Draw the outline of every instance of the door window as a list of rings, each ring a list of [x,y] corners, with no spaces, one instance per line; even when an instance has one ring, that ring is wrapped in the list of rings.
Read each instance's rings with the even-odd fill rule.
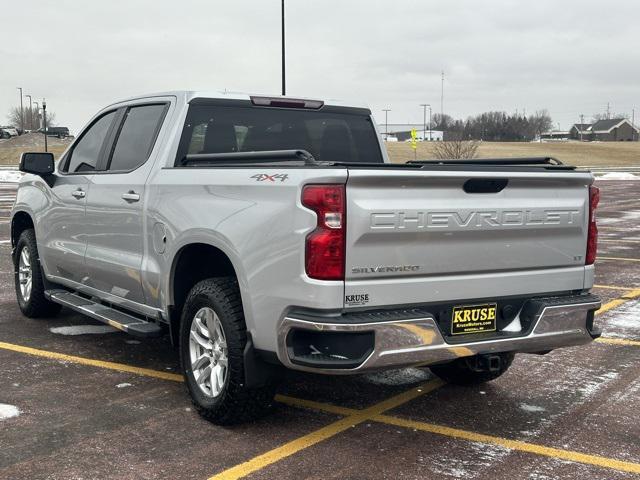
[[[145,163],[151,153],[166,107],[163,103],[129,108],[125,115],[124,120],[115,145],[108,170],[113,171],[131,171]]]
[[[101,117],[86,131],[75,145],[71,153],[70,158],[66,165],[65,172],[73,173],[94,171],[98,162],[99,156],[111,124],[115,116],[116,112],[112,111]]]

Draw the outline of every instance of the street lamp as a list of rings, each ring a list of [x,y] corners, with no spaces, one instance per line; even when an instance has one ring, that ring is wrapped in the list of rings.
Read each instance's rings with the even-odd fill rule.
[[[286,93],[285,72],[285,0],[281,0],[281,39],[282,57],[281,62],[282,60],[282,94],[284,97]]]
[[[33,120],[32,103],[32,99],[31,95],[24,95],[24,96],[29,98],[30,103],[29,116],[29,124],[30,130],[33,130]]]
[[[388,139],[388,112],[392,111],[389,109],[383,109],[383,110],[385,113],[385,141],[389,140]]]
[[[23,105],[23,91],[22,87],[16,87],[20,92],[20,112],[21,122],[21,126],[22,134],[24,131],[24,124]]]
[[[429,141],[433,140],[432,139],[431,126],[431,116],[432,108],[430,104],[423,104],[419,105],[422,106],[424,111],[423,120],[423,141],[427,140],[426,139],[426,109],[428,106],[429,110],[429,131],[430,133],[429,137]]]
[[[49,151],[48,150],[47,139],[47,129],[46,108],[46,101],[43,97],[42,104],[43,113],[44,131],[44,136],[45,152]]]
[[[39,106],[39,102],[35,101],[33,102],[36,106],[36,113],[37,125],[37,129],[41,128],[40,127],[40,121]]]

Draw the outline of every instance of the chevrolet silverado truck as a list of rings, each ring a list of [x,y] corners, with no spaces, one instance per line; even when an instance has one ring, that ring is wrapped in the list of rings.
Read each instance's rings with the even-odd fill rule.
[[[49,153],[24,153],[19,168],[24,172],[10,220],[17,300],[26,317],[50,317],[66,307],[139,337],[167,334],[180,353],[182,373],[197,410],[209,420],[222,425],[252,419],[269,409],[282,368],[333,375],[350,374],[408,366],[426,366],[449,383],[473,384],[495,379],[508,369],[516,353],[544,354],[556,348],[586,344],[599,335],[593,316],[601,301],[592,294],[597,237],[595,212],[599,196],[591,174],[549,158],[415,161],[404,164],[390,163],[370,111],[366,107],[307,99],[193,92],[174,92],[127,99],[102,109],[77,136],[56,164]]]

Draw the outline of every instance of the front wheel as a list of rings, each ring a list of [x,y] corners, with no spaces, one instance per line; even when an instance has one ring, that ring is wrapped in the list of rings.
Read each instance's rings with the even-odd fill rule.
[[[446,382],[456,385],[468,386],[481,384],[496,379],[506,372],[511,365],[515,356],[513,352],[506,352],[492,355],[490,359],[486,357],[475,356],[460,358],[448,363],[440,365],[434,365],[429,367],[432,372]]]
[[[46,299],[44,279],[39,260],[35,233],[33,229],[27,229],[21,233],[16,246],[14,257],[15,290],[19,306],[24,315],[31,318],[55,316],[61,310],[61,306]]]
[[[274,385],[270,383],[263,387],[250,389],[245,386],[244,363],[244,350],[247,340],[246,329],[237,281],[233,278],[212,278],[198,283],[191,290],[184,305],[181,322],[180,341],[181,364],[187,387],[196,409],[205,419],[220,425],[240,423],[260,417],[272,407],[275,390]]]

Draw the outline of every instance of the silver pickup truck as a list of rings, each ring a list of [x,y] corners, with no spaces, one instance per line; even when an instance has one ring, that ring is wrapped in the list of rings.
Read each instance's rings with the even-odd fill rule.
[[[586,344],[600,334],[592,321],[601,301],[587,292],[593,285],[597,235],[595,212],[599,197],[591,174],[546,158],[390,163],[370,112],[366,107],[316,100],[193,92],[174,92],[129,99],[106,107],[90,121],[55,165],[51,153],[24,153],[19,167],[26,174],[20,183],[11,222],[16,291],[21,311],[28,317],[53,316],[64,306],[142,338],[167,332],[179,351],[187,387],[200,414],[219,424],[244,421],[262,414],[271,404],[282,367],[331,375],[352,374],[411,365],[426,366],[448,382],[471,384],[492,380],[507,370],[517,352],[542,354],[560,347]]]

